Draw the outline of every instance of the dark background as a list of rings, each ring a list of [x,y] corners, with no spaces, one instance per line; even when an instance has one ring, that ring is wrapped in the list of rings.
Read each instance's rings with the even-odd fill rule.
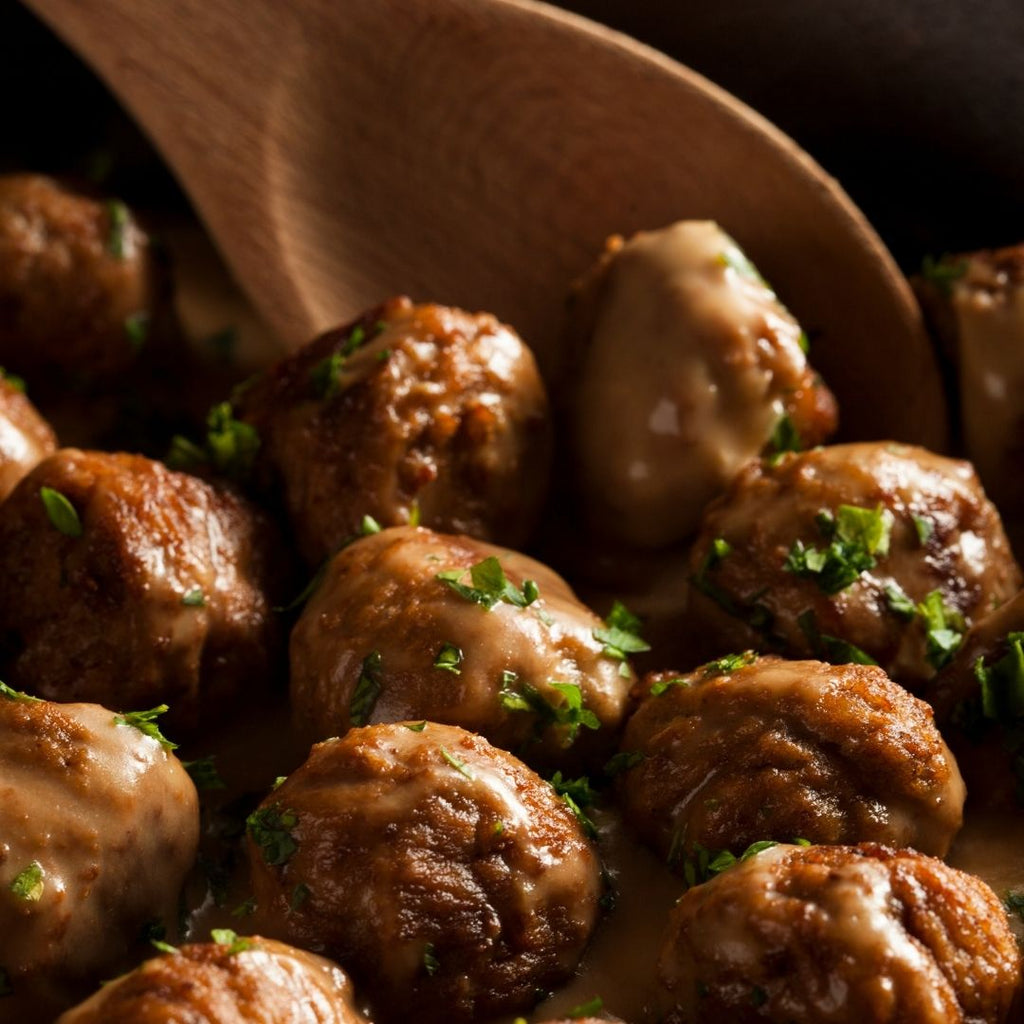
[[[1012,243],[1024,239],[1024,3],[1017,0],[688,0],[566,0],[562,5],[616,27],[674,56],[739,96],[789,133],[847,188],[907,269],[916,268],[924,254]],[[0,0],[0,82],[2,101],[0,168],[74,169],[136,201],[176,201],[175,186],[99,84],[14,0]]]

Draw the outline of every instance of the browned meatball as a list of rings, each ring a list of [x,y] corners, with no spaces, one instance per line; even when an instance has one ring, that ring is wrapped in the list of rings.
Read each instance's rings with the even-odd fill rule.
[[[228,700],[265,682],[272,667],[278,630],[267,594],[275,558],[274,534],[260,513],[233,494],[139,456],[63,450],[45,460],[21,482],[0,509],[0,619],[4,627],[4,673],[15,683],[54,700],[91,700],[134,710],[167,702],[173,730],[191,729],[212,719]]]
[[[221,942],[191,944],[146,961],[130,973],[108,984],[85,1002],[61,1015],[57,1024],[167,1024],[172,1021],[193,1024],[365,1024],[366,1019],[354,1006],[351,983],[345,973],[330,961],[279,942],[258,937],[244,938],[228,933]]]
[[[529,558],[465,537],[446,536],[423,528],[400,527],[361,539],[337,555],[291,633],[291,700],[297,723],[306,734],[318,739],[370,722],[426,719],[464,726],[533,762],[566,764],[610,750],[626,707],[633,675],[624,661],[608,653],[600,620],[576,599],[566,583],[550,569]],[[481,578],[490,568],[490,585]]]
[[[0,375],[0,501],[7,497],[19,480],[44,458],[54,452],[57,447],[56,438],[53,431],[28,399],[19,383]]]
[[[627,241],[612,238],[603,259],[582,286],[574,317],[580,352],[574,374],[572,419],[575,463],[582,491],[583,513],[605,537],[637,546],[659,546],[691,536],[707,503],[723,490],[742,465],[762,452],[821,443],[836,429],[835,399],[808,365],[801,328],[731,239],[713,222],[683,221],[657,231],[639,232]]]
[[[867,844],[857,847],[774,847],[686,893],[672,911],[659,964],[659,976],[675,1005],[667,1020],[677,1022],[728,1021],[732,1024],[765,1020],[809,1024],[993,1024],[1005,1020],[1020,977],[1020,955],[1000,901],[983,881],[916,852]]]
[[[697,848],[741,852],[753,843],[768,839],[834,844],[873,841],[912,847],[937,856],[945,855],[961,824],[965,790],[954,759],[935,726],[930,707],[895,684],[878,667],[733,656],[686,675],[659,673],[645,677],[643,700],[627,726],[622,746],[631,767],[621,776],[624,814],[641,836],[681,873]]]
[[[248,821],[248,849],[261,930],[339,960],[371,998],[378,1021],[468,1021],[525,1008],[537,1000],[540,992],[569,978],[596,923],[601,882],[597,857],[575,817],[553,789],[514,757],[458,727],[410,722],[365,727],[315,746],[307,762],[272,793]]]
[[[6,690],[0,693],[0,993],[0,1015],[4,1021],[52,1021],[54,1014],[124,966],[129,955],[137,954],[147,930],[176,922],[180,889],[198,848],[199,818],[196,790],[178,760],[156,739],[131,724],[133,720],[93,704],[50,704]]]
[[[238,398],[237,415],[258,429],[267,485],[282,492],[302,554],[316,565],[356,533],[365,514],[388,527],[419,519],[424,525],[515,545],[523,543],[533,530],[546,490],[550,456],[550,432],[545,391],[532,355],[513,330],[490,316],[396,297],[368,313],[358,322],[326,333],[258,379]]]
[[[909,446],[878,442],[837,446],[751,463],[705,515],[690,564],[695,589],[690,605],[690,631],[701,630],[713,647],[707,657],[749,647],[836,662],[875,660],[899,683],[917,690],[948,660],[969,624],[1015,594],[1022,579],[995,509],[986,498],[970,465]]]
[[[0,176],[0,363],[41,385],[55,374],[64,379],[112,380],[134,362],[162,298],[162,288],[148,238],[124,204],[114,200],[104,202],[76,194],[50,179],[34,174]]]

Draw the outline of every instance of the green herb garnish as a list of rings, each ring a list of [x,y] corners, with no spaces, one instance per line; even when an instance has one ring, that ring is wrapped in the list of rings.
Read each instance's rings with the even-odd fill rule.
[[[184,767],[198,791],[222,790],[226,788],[226,784],[220,775],[215,765],[213,755],[205,758],[182,762],[182,767]]]
[[[311,895],[311,891],[308,885],[300,882],[294,886],[289,903],[290,910],[294,912],[299,910],[307,901]]]
[[[898,583],[890,582],[884,589],[887,605],[890,611],[899,618],[910,621],[917,616],[917,606]]]
[[[799,433],[788,413],[783,413],[776,423],[769,442],[775,456],[780,456],[787,452],[798,452],[802,450],[803,444]]]
[[[123,713],[115,716],[113,720],[116,725],[133,727],[145,735],[157,741],[165,750],[175,750],[178,745],[167,739],[161,732],[156,720],[161,715],[169,710],[168,705],[161,704],[149,710]]]
[[[602,627],[592,630],[593,637],[604,645],[602,655],[622,662],[623,675],[629,675],[625,662],[628,654],[650,651],[650,646],[639,635],[641,624],[640,619],[628,611],[625,605],[616,599]]]
[[[806,610],[797,617],[797,623],[808,642],[815,657],[832,664],[850,664],[877,665],[877,661],[866,652],[845,640],[819,631],[814,610]]]
[[[14,689],[0,680],[0,696],[12,701],[23,702],[42,702],[40,698],[31,695]]]
[[[603,999],[599,996],[595,996],[590,1000],[569,1010],[567,1016],[571,1019],[578,1019],[592,1016],[600,1012],[604,1008]]]
[[[586,835],[596,839],[597,831],[595,824],[585,812],[584,809],[594,804],[596,797],[589,780],[585,775],[575,779],[565,779],[560,771],[556,771],[549,780],[549,784],[573,813]]]
[[[435,658],[433,665],[435,669],[447,671],[457,675],[461,674],[461,667],[464,657],[462,650],[453,644],[447,642],[442,645]]]
[[[127,232],[130,222],[130,215],[127,207],[121,200],[111,199],[106,202],[106,210],[108,221],[108,230],[106,244],[107,252],[119,261],[126,258],[126,240]]]
[[[374,650],[363,660],[361,672],[357,684],[350,701],[349,710],[350,721],[353,726],[362,726],[367,723],[381,691],[382,686],[381,679],[382,657],[379,651]]]
[[[701,667],[702,678],[708,679],[723,675],[729,674],[754,663],[758,657],[757,651],[748,650],[740,653],[729,654],[708,663]],[[684,684],[683,680],[673,680],[666,681],[666,685],[677,684]]]
[[[931,284],[946,298],[951,298],[954,283],[962,278],[968,271],[969,263],[966,258],[956,259],[947,253],[937,258],[927,254],[923,258],[920,272],[922,277]]]
[[[39,862],[34,862],[19,872],[19,873],[10,884],[9,889],[19,899],[29,902],[38,902],[42,896],[44,889],[44,870]]]
[[[932,591],[917,606],[917,611],[925,626],[926,632],[926,658],[933,668],[940,669],[950,661],[962,642],[966,624],[962,615],[954,608],[949,607],[945,602],[941,590],[937,589]]]
[[[604,774],[609,777],[614,777],[637,766],[646,759],[646,755],[640,751],[622,751],[612,756],[605,764],[603,770]]]
[[[926,517],[914,514],[912,518],[920,545],[925,546],[933,535],[934,529],[934,524],[932,520]]]
[[[561,695],[562,701],[556,704],[526,681],[520,682],[515,673],[507,672],[503,674],[503,687],[499,694],[499,702],[505,711],[530,712],[537,716],[540,729],[547,725],[566,726],[565,746],[571,745],[575,740],[581,727],[593,730],[600,729],[600,722],[596,715],[583,705],[582,691],[578,685],[550,680],[547,685]]]
[[[364,537],[376,534],[381,532],[382,528],[379,522],[373,517],[367,514],[362,517],[360,524],[360,535]]]
[[[831,595],[840,592],[858,579],[862,573],[874,567],[878,557],[884,557],[888,552],[893,515],[879,504],[874,510],[848,505],[840,505],[834,518],[828,513],[820,513],[816,518],[816,524],[823,538],[829,542],[826,548],[808,547],[799,539],[792,544],[783,568],[799,577],[813,579],[824,593]]]
[[[184,594],[181,600],[182,605],[189,607],[204,607],[206,602],[204,593],[201,588],[194,588]]]
[[[273,804],[266,807],[259,808],[246,818],[246,828],[249,836],[260,850],[266,864],[275,866],[285,864],[299,847],[291,832],[298,822],[298,816],[293,810],[287,809],[282,810],[279,805]]]
[[[77,511],[69,499],[59,491],[47,486],[41,486],[39,492],[40,498],[51,524],[61,533],[68,537],[77,538],[81,537],[83,533],[83,528],[81,520]]]
[[[468,569],[472,585],[467,585],[461,582],[468,570],[462,569],[447,570],[437,574],[436,578],[461,597],[489,610],[500,601],[523,609],[538,599],[539,593],[536,583],[530,580],[524,581],[523,589],[518,588],[508,580],[498,559],[494,556],[489,556]]]
[[[435,953],[435,946],[431,943],[427,943],[424,949],[423,958],[423,966],[425,973],[429,976],[434,976],[440,967],[440,962]]]
[[[254,947],[254,940],[246,937],[240,937],[231,929],[216,928],[211,930],[211,937],[216,944],[227,947],[227,955],[233,956],[250,949]]]
[[[466,778],[471,780],[475,777],[466,764],[454,755],[442,745],[439,749],[444,760]]]

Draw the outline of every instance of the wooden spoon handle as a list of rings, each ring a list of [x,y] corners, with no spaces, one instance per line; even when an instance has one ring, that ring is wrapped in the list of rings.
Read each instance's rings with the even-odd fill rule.
[[[161,149],[254,302],[285,340],[293,344],[396,291],[494,312],[520,328],[549,371],[557,363],[559,330],[567,283],[593,259],[609,233],[656,227],[683,217],[715,218],[739,240],[811,332],[821,330],[814,358],[839,396],[849,434],[865,437],[893,434],[939,447],[945,434],[944,408],[935,365],[912,296],[883,245],[838,186],[783,134],[730,96],[657,52],[578,17],[524,0],[336,0],[131,0],[26,0],[107,80]]]

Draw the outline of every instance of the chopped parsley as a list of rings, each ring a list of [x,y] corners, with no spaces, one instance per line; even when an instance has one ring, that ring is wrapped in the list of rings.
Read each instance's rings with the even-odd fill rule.
[[[596,839],[597,829],[594,823],[584,810],[595,802],[596,797],[589,780],[585,775],[575,779],[564,779],[560,770],[556,771],[548,782],[555,792],[563,801],[576,818],[586,835]]]
[[[44,870],[39,862],[35,861],[20,872],[10,884],[9,889],[19,899],[29,902],[38,902],[42,896],[44,889]]]
[[[936,288],[943,297],[951,298],[954,283],[962,278],[968,271],[969,263],[966,258],[956,259],[947,253],[937,258],[927,253],[923,258],[920,272],[922,277]]]
[[[310,383],[316,396],[322,399],[328,399],[338,394],[340,390],[340,375],[346,359],[368,340],[366,329],[359,323],[346,337],[339,348],[316,364],[310,372]]]
[[[36,697],[21,691],[16,690],[0,680],[0,696],[12,701],[23,702],[41,702],[41,698]]]
[[[859,647],[841,638],[820,632],[814,611],[809,609],[801,613],[797,618],[797,623],[806,638],[814,656],[825,662],[838,665],[847,664],[877,665],[877,661]]]
[[[950,661],[962,642],[966,626],[964,618],[957,610],[946,605],[941,590],[935,588],[917,606],[917,611],[926,628],[926,658],[933,668],[940,669]]]
[[[764,279],[754,265],[738,246],[730,239],[728,244],[724,250],[718,254],[717,261],[721,266],[734,271],[741,276],[758,283],[767,286]]]
[[[913,620],[917,614],[917,606],[898,583],[894,581],[886,585],[884,589],[887,606],[892,613],[903,620]]]
[[[198,791],[222,790],[226,788],[226,784],[220,775],[215,765],[213,756],[184,762],[182,764]]]
[[[677,832],[673,837],[668,859],[669,866],[681,869],[683,878],[688,888],[705,882],[736,865],[744,862],[764,851],[777,845],[777,841],[765,840],[752,843],[738,856],[727,849],[711,850],[698,843],[693,843],[688,853],[683,853],[681,835]]]
[[[426,727],[427,723],[425,720],[418,722],[411,722],[401,723],[409,730],[418,733],[423,732]]]
[[[290,910],[294,912],[299,910],[307,901],[312,893],[309,886],[301,882],[294,886],[289,903]]]
[[[567,1016],[571,1019],[578,1019],[592,1016],[600,1012],[604,1008],[603,999],[599,996],[592,997],[592,999],[569,1010]]]
[[[161,732],[156,720],[161,715],[169,710],[168,705],[161,704],[149,710],[123,713],[115,716],[113,721],[117,725],[134,727],[145,735],[157,741],[166,750],[176,750],[177,745],[166,738]]]
[[[819,513],[815,521],[821,536],[829,542],[826,548],[808,547],[799,538],[792,544],[784,565],[784,569],[802,578],[813,579],[824,593],[831,595],[838,593],[856,581],[862,573],[874,567],[878,557],[883,557],[888,553],[893,516],[879,504],[874,510],[850,505],[840,505],[834,517],[826,512]]]
[[[21,393],[26,393],[26,385],[25,380],[21,377],[8,371],[0,366],[0,379],[4,380],[12,389]]]
[[[250,897],[231,911],[231,916],[235,918],[242,918],[253,915],[257,908],[257,903],[254,897]]]
[[[549,725],[566,727],[565,747],[571,745],[575,740],[581,727],[593,730],[600,729],[600,721],[592,711],[584,707],[581,688],[575,684],[549,680],[547,685],[563,697],[557,705],[528,682],[520,681],[514,672],[504,672],[503,677],[503,687],[499,694],[499,702],[504,711],[527,712],[537,715],[539,729]]]
[[[362,726],[367,723],[382,689],[381,679],[382,657],[379,651],[375,650],[364,658],[361,671],[349,705],[349,715],[352,726]]]
[[[204,593],[201,588],[194,588],[184,594],[181,600],[182,605],[189,607],[204,607],[206,603]]]
[[[614,777],[637,766],[646,759],[646,755],[640,751],[622,751],[612,756],[605,764],[603,770],[604,774],[609,777]]]
[[[170,955],[180,955],[180,950],[175,946],[160,938],[150,938],[149,941],[152,946],[160,952]]]
[[[912,518],[920,546],[926,546],[934,532],[934,522],[929,518],[915,514]]]
[[[668,678],[660,678],[653,682],[649,689],[649,695],[657,697],[662,696],[670,690],[677,687],[689,688],[692,684],[690,679],[680,676],[673,676]]]
[[[130,214],[125,203],[117,199],[112,199],[106,202],[106,210],[108,222],[108,230],[106,242],[107,252],[117,260],[122,260],[126,258],[127,252],[126,242],[130,219]]]
[[[621,662],[620,674],[628,677],[629,671],[626,661],[628,654],[650,651],[650,646],[639,635],[641,624],[640,619],[631,613],[620,601],[616,600],[602,627],[593,629],[592,634],[595,639],[604,644],[603,655]]]
[[[254,942],[253,938],[240,937],[232,929],[216,928],[211,930],[211,937],[216,944],[227,947],[227,955],[233,956],[253,948]]]
[[[442,645],[435,658],[433,665],[435,669],[444,670],[456,675],[461,674],[461,667],[464,657],[462,649],[447,641]]]
[[[260,443],[259,435],[254,427],[235,418],[230,402],[223,402],[214,406],[210,411],[207,418],[206,449],[213,466],[233,479],[240,480],[248,476],[251,471]]]
[[[61,492],[47,486],[41,486],[39,492],[40,498],[51,524],[61,533],[68,537],[77,538],[83,536],[83,526],[78,513],[71,501]]]
[[[788,452],[800,452],[803,447],[802,440],[798,431],[788,413],[783,413],[774,427],[770,440],[771,449],[776,457]]]
[[[148,311],[142,310],[131,314],[125,318],[124,323],[125,336],[134,351],[138,352],[145,344],[148,338],[150,323],[150,315]]]
[[[435,578],[442,582],[458,595],[489,610],[500,601],[522,608],[527,607],[539,598],[539,590],[534,580],[525,580],[521,590],[509,581],[497,557],[489,556],[468,569],[472,585],[467,585],[461,582],[468,570],[462,569],[447,570],[437,574]]]
[[[297,850],[298,845],[291,832],[298,822],[298,815],[291,809],[282,809],[277,803],[259,808],[246,818],[246,827],[248,835],[260,850],[266,864],[276,866],[285,864]]]
[[[442,756],[446,762],[467,779],[474,780],[474,775],[464,762],[454,755],[446,748],[442,746],[439,749]]]
[[[427,943],[424,949],[422,962],[425,973],[429,976],[434,976],[440,968],[440,962],[437,957],[433,943]]]
[[[360,524],[360,535],[364,537],[379,533],[381,532],[382,528],[379,522],[372,515],[366,514],[362,518]]]
[[[705,664],[700,670],[704,679],[708,679],[723,675],[729,674],[754,663],[758,657],[757,651],[748,650],[740,653],[729,654]],[[688,685],[685,680],[679,679],[666,680],[666,685]]]
[[[1008,891],[1005,895],[1003,901],[1005,907],[1008,913],[1016,914],[1024,922],[1024,890],[1017,889]]]

